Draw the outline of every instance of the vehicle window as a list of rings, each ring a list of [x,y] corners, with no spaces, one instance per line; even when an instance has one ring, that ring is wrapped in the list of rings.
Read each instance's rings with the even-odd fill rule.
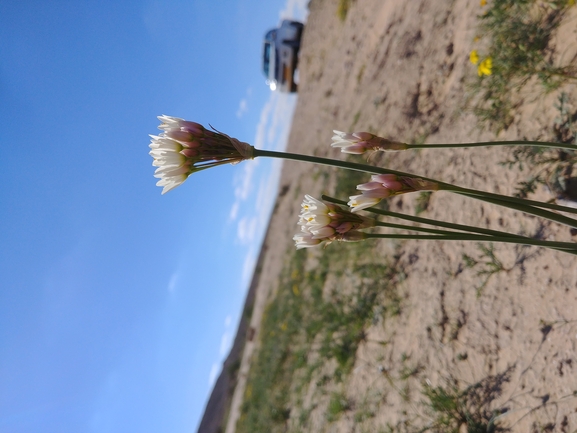
[[[271,46],[268,42],[264,44],[263,63],[263,71],[265,76],[268,77],[269,73],[270,54]]]
[[[278,51],[275,47],[275,79],[279,80],[280,76],[279,68],[280,64],[280,56]]]

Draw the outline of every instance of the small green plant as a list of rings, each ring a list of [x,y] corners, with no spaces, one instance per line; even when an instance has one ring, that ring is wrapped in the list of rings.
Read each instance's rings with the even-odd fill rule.
[[[374,412],[370,411],[366,409],[362,409],[358,411],[354,414],[354,419],[356,423],[362,423],[362,422],[375,416]]]
[[[575,124],[577,117],[577,113],[571,112],[570,107],[571,106],[567,92],[561,92],[558,98],[558,102],[555,106],[559,113],[555,120],[554,130],[555,129],[556,140],[564,143],[577,144],[577,124]]]
[[[572,191],[575,187],[571,178],[574,166],[577,162],[577,153],[571,150],[563,149],[554,149],[539,147],[517,147],[512,150],[509,159],[500,163],[510,168],[516,166],[521,170],[530,169],[530,177],[526,180],[519,183],[516,188],[517,192],[514,196],[525,199],[530,194],[536,191],[540,185],[544,185],[562,197],[566,196],[575,199],[577,194]],[[562,91],[555,106],[558,112],[554,126],[555,140],[565,143],[577,143],[577,126],[574,122],[577,118],[577,113],[573,113],[569,110],[570,105],[567,93]]]
[[[420,192],[416,199],[415,214],[418,215],[428,210],[432,193],[431,191],[426,191],[424,192]]]
[[[350,128],[349,126],[349,130],[354,131],[355,129],[355,127],[359,120],[361,115],[361,111],[357,111],[354,116]]]
[[[342,22],[344,22],[346,18],[351,4],[351,0],[339,0],[337,11],[337,15]]]
[[[365,70],[365,65],[363,64],[359,70],[359,71],[356,78],[357,84],[360,84],[361,81]]]
[[[332,422],[339,418],[341,414],[351,408],[351,404],[350,402],[343,393],[333,393],[330,398],[328,407],[327,412],[327,421]]]
[[[454,433],[465,431],[469,433],[483,433],[505,431],[502,427],[495,423],[495,418],[503,412],[490,410],[489,407],[492,401],[501,394],[502,383],[509,380],[511,369],[495,376],[490,376],[460,391],[457,381],[448,381],[446,385],[434,387],[429,384],[424,384],[423,394],[426,399],[424,403],[429,409],[432,420],[430,424],[421,430],[421,432],[429,431],[433,432]]]
[[[512,111],[518,102],[514,100],[514,95],[534,77],[541,83],[544,92],[548,92],[557,88],[564,83],[577,79],[577,67],[574,63],[560,66],[554,64],[553,50],[550,46],[551,39],[571,4],[565,0],[551,0],[547,2],[540,2],[536,0],[497,0],[492,2],[487,12],[480,17],[479,31],[481,38],[486,40],[486,48],[472,51],[470,56],[471,62],[477,65],[478,79],[473,86],[473,91],[481,96],[474,109],[481,120],[497,131],[507,128],[513,120]]]
[[[480,258],[476,259],[465,254],[462,255],[466,267],[473,268],[479,265],[481,269],[477,271],[476,275],[482,277],[483,281],[480,285],[476,287],[477,296],[481,295],[483,290],[486,286],[492,276],[495,274],[503,271],[507,272],[511,270],[505,267],[497,257],[495,253],[493,244],[484,245],[479,243],[477,247],[480,252]]]

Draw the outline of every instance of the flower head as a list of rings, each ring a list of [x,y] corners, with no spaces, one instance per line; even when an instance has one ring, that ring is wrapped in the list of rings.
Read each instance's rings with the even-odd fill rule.
[[[378,175],[372,175],[370,182],[358,185],[357,188],[362,194],[351,196],[348,204],[351,208],[352,213],[363,209],[374,206],[379,203],[382,199],[396,195],[409,192],[428,190],[438,190],[439,186],[436,182],[425,180],[420,178],[404,176],[399,176],[392,174],[382,174]]]
[[[480,76],[487,75],[491,75],[492,71],[492,58],[490,57],[486,57],[478,66],[478,75]]]
[[[479,56],[477,50],[472,50],[470,53],[469,58],[470,62],[475,65],[477,65],[479,61]]]
[[[163,187],[163,194],[180,185],[193,173],[218,165],[230,163],[237,163],[243,160],[252,158],[253,147],[249,145],[220,132],[207,130],[200,124],[182,119],[164,115],[158,117],[162,124],[158,127],[163,131],[159,136],[151,135],[150,154],[153,158],[153,166],[156,166],[155,177],[160,178],[156,185]]]
[[[362,154],[368,150],[381,151],[389,151],[404,150],[408,148],[407,144],[386,139],[367,132],[360,132],[348,133],[334,130],[333,142],[330,146],[335,147],[340,147],[342,153],[357,154]]]
[[[316,199],[307,194],[302,202],[299,223],[302,231],[293,237],[297,249],[306,248],[318,245],[322,243],[329,243],[336,240],[351,241],[361,240],[364,236],[362,232],[358,232],[359,229],[371,227],[375,226],[375,220],[355,214],[332,203],[326,203]]]

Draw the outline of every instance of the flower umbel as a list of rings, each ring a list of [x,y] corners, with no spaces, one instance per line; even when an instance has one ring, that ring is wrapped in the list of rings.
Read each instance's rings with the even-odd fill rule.
[[[364,234],[357,230],[375,226],[375,220],[373,219],[354,214],[335,204],[324,202],[316,199],[309,195],[306,195],[301,206],[302,207],[299,222],[301,229],[301,233],[297,234],[293,237],[297,249],[306,248],[318,245],[324,242],[329,243],[336,240],[349,241],[358,241],[364,239]]]
[[[234,164],[246,159],[253,159],[253,147],[218,131],[210,131],[197,123],[170,116],[158,116],[162,124],[158,127],[163,131],[159,136],[151,135],[150,154],[154,160],[152,165],[158,167],[155,172],[155,177],[160,178],[156,185],[163,187],[163,194],[180,185],[193,173],[215,166],[230,163]]]
[[[368,150],[381,151],[393,151],[404,150],[408,148],[407,144],[386,139],[367,132],[358,132],[348,133],[334,130],[333,142],[330,146],[335,147],[340,147],[342,153],[357,154],[362,154]]]
[[[472,50],[470,53],[469,58],[470,62],[475,65],[477,65],[479,61],[479,56],[477,50]]]
[[[379,203],[382,199],[409,192],[439,190],[439,185],[435,182],[426,180],[419,178],[404,176],[399,176],[392,174],[382,174],[378,175],[372,175],[370,182],[358,185],[357,189],[363,193],[350,197],[349,205],[353,213],[363,209],[374,206]]]

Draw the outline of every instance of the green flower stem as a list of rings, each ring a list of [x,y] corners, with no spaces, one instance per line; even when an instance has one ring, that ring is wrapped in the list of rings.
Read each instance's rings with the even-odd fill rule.
[[[508,196],[470,189],[448,184],[444,184],[444,187],[439,189],[452,191],[456,193],[473,197],[484,197],[504,201],[516,203],[523,206],[528,205],[534,207],[545,208],[570,213],[577,214],[577,209],[551,203],[548,203]]]
[[[542,207],[573,213],[577,213],[576,209],[558,205],[538,202],[479,191],[463,188],[428,178],[394,170],[346,161],[336,160],[327,158],[283,152],[264,150],[253,148],[253,157],[269,157],[294,160],[342,168],[374,174],[393,174],[399,176],[404,176],[418,178],[437,183],[440,189],[449,191],[510,208],[545,218],[573,227],[577,227],[577,220],[565,217],[552,212],[548,212],[537,208]]]
[[[519,239],[517,240],[533,239],[527,237],[504,232],[487,229],[471,226],[435,220],[414,216],[407,215],[389,211],[373,208],[366,208],[365,211],[369,211],[379,215],[402,219],[419,223],[463,231],[467,231],[471,233],[476,233],[504,239]],[[347,205],[347,202],[329,196],[321,195],[322,200],[341,205]],[[406,226],[408,230],[420,231],[418,229],[412,226]],[[553,249],[568,252],[566,248],[561,248],[553,247]],[[442,234],[461,234],[454,232],[445,232]],[[569,249],[572,250],[576,248],[577,244]],[[379,222],[379,225],[384,224]]]
[[[456,144],[408,144],[408,149],[427,149],[450,148],[469,148],[478,147],[501,146],[529,146],[549,148],[559,148],[564,149],[577,150],[577,146],[571,144],[551,142],[531,141],[494,141],[492,142],[462,143]]]
[[[381,227],[392,228],[411,231],[443,235],[452,235],[459,234],[459,232],[434,229],[419,227],[404,225],[400,224],[388,223],[377,221],[375,224],[376,227]]]
[[[411,221],[418,223],[430,225],[474,233],[487,235],[491,236],[511,238],[518,238],[525,239],[526,237],[505,232],[487,229],[466,225],[452,223],[403,214],[375,208],[366,208],[365,211],[369,211],[381,215]],[[346,206],[347,202],[328,196],[322,195],[323,200],[337,204]]]
[[[550,248],[573,254],[577,254],[577,244],[563,242],[545,241],[527,238],[523,239],[513,238],[501,238],[489,236],[468,234],[446,235],[421,235],[399,234],[387,234],[365,233],[365,237],[368,239],[372,238],[377,239],[405,239],[428,240],[442,240],[471,241],[492,242],[509,243],[527,245],[538,246]]]
[[[485,197],[480,197],[476,195],[464,194],[463,195],[478,199],[501,206],[503,206],[537,216],[566,225],[570,227],[577,228],[577,220],[542,209],[530,206],[522,205],[502,200]]]

